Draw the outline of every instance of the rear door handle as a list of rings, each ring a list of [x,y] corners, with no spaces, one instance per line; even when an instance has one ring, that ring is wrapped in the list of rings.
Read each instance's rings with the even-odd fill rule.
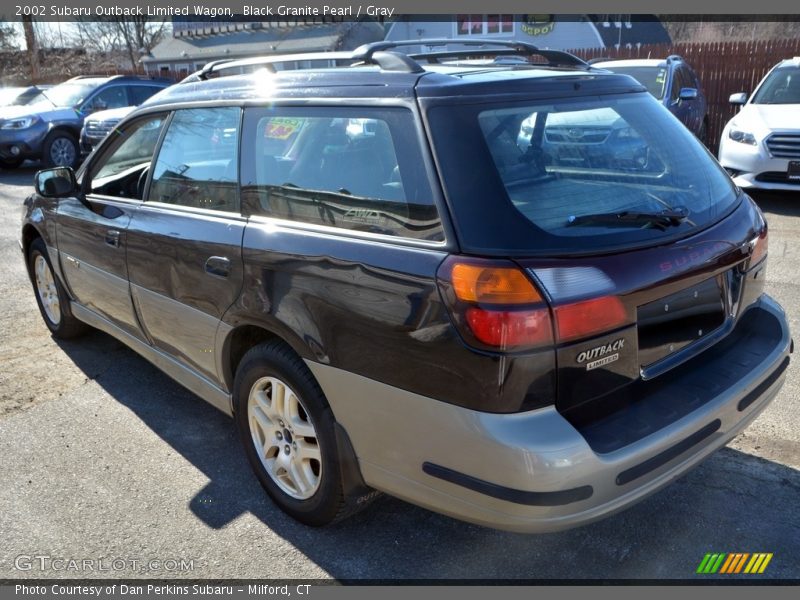
[[[219,277],[225,278],[229,276],[231,263],[229,259],[225,257],[213,256],[208,258],[205,264],[205,269],[206,273]]]
[[[113,247],[120,247],[120,231],[111,229],[107,231],[105,235],[105,243]]]

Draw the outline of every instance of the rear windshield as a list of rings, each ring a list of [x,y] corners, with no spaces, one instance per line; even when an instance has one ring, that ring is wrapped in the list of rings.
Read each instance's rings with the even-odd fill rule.
[[[429,116],[446,187],[463,240],[485,251],[493,246],[526,254],[576,253],[645,245],[687,235],[716,222],[736,206],[738,195],[730,179],[693,135],[651,96],[643,93],[559,101],[433,108]]]
[[[765,81],[760,87],[753,98],[752,103],[757,104],[800,104],[800,67],[781,67],[772,71]]]
[[[608,67],[600,67],[618,74],[630,75],[644,85],[651,94],[658,99],[663,99],[665,92],[665,87],[667,76],[667,70],[665,67],[649,66],[643,66],[621,67],[612,66]]]

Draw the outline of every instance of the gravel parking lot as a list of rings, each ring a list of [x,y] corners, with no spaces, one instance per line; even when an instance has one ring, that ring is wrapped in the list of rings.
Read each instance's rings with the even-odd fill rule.
[[[69,343],[53,341],[39,315],[17,243],[21,200],[29,193],[33,167],[13,172],[0,172],[0,469],[0,579],[29,577],[358,578],[574,579],[579,578],[691,578],[705,552],[772,552],[775,556],[762,577],[800,580],[800,372],[792,365],[784,388],[769,408],[736,440],[679,481],[622,514],[592,525],[562,533],[531,536],[506,533],[468,525],[384,496],[356,518],[319,531],[296,524],[273,506],[251,474],[230,419],[192,395],[126,347],[100,332]],[[788,311],[793,331],[800,331],[800,193],[757,197],[770,223],[770,261],[767,289]],[[55,559],[95,561],[76,569]]]

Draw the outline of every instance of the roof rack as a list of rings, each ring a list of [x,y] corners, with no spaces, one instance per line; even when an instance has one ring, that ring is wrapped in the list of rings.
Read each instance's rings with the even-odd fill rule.
[[[302,53],[286,55],[276,55],[236,59],[222,59],[208,63],[199,71],[184,79],[183,82],[209,79],[212,73],[237,68],[252,66],[262,66],[271,72],[276,72],[274,65],[283,63],[299,61],[313,61],[350,60],[350,52],[317,52],[315,53]]]
[[[275,65],[292,62],[335,61],[349,62],[351,66],[375,65],[384,70],[397,72],[418,73],[425,72],[417,61],[422,60],[432,65],[443,59],[464,58],[478,54],[491,57],[506,56],[539,56],[545,59],[549,66],[566,66],[586,69],[590,67],[588,63],[569,53],[557,50],[541,49],[531,44],[510,40],[464,40],[442,39],[422,39],[401,41],[382,41],[363,45],[351,52],[322,52],[267,56],[237,59],[224,59],[212,62],[204,66],[201,70],[186,77],[181,83],[186,83],[208,79],[213,73],[242,67],[261,66],[272,72],[276,72]],[[445,46],[449,44],[456,44],[475,47],[475,49],[466,49],[409,54],[389,51],[395,48],[407,46]]]
[[[368,62],[376,53],[406,46],[444,46],[452,44],[457,44],[463,46],[473,46],[481,52],[466,49],[420,53],[413,53],[408,56],[415,60],[424,60],[428,63],[438,63],[440,60],[473,56],[479,54],[486,56],[539,56],[545,59],[550,66],[565,66],[586,68],[590,65],[575,55],[563,51],[546,49],[541,49],[532,44],[513,40],[490,40],[486,39],[464,40],[445,39],[426,39],[376,42],[364,45],[353,51],[354,57]],[[501,48],[491,49],[486,46],[498,46]]]
[[[262,66],[271,72],[276,72],[275,65],[285,63],[303,61],[307,62],[320,61],[346,61],[355,64],[374,64],[385,70],[412,72],[422,72],[423,70],[419,65],[406,56],[398,53],[380,52],[373,53],[367,60],[350,52],[316,52],[314,53],[301,53],[285,55],[278,55],[239,59],[225,59],[212,62],[204,66],[202,70],[187,77],[182,82],[188,82],[208,79],[212,73],[237,68],[252,66]]]

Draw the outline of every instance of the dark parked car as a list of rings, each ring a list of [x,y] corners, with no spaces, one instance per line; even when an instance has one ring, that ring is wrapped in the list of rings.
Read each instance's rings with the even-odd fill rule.
[[[633,59],[608,61],[604,60],[591,61],[593,66],[611,71],[615,73],[630,75],[647,87],[648,91],[656,98],[702,141],[707,142],[708,125],[707,102],[698,77],[690,65],[680,56],[672,55],[664,59]]]
[[[617,512],[671,482],[734,437],[766,407],[783,384],[792,344],[785,312],[764,292],[768,227],[756,204],[736,186],[691,133],[677,123],[633,78],[595,69],[571,55],[514,42],[495,44],[496,52],[480,40],[476,50],[426,54],[409,56],[393,50],[404,43],[380,42],[349,53],[308,54],[306,70],[280,70],[281,57],[216,63],[148,101],[120,123],[75,174],[69,167],[40,171],[23,219],[21,245],[44,321],[56,337],[76,336],[89,324],[120,339],[195,393],[234,418],[247,456],[266,491],[283,510],[306,524],[324,525],[360,509],[380,490],[441,513],[492,527],[535,532],[568,528]],[[544,60],[457,64],[473,53]],[[588,123],[614,123],[618,144],[596,139]],[[553,140],[556,135],[580,137],[567,153]],[[642,162],[614,149],[644,147]],[[518,142],[524,122],[533,123],[524,149]],[[256,72],[225,76],[252,66]]]
[[[18,167],[25,159],[41,159],[46,166],[76,166],[80,161],[79,137],[85,116],[97,111],[138,104],[169,85],[169,81],[126,76],[98,77],[75,77],[66,82],[40,92],[33,103],[26,105],[0,108],[0,167],[11,169]]]

